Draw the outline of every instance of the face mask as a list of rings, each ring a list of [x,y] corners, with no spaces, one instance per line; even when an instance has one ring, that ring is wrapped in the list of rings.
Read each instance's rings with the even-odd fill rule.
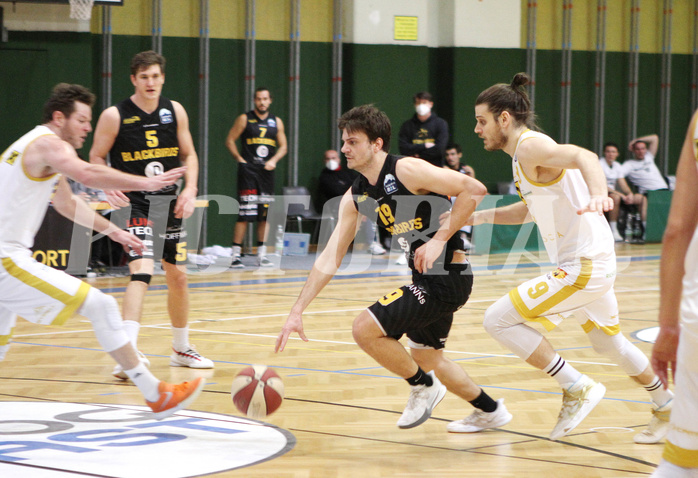
[[[424,116],[430,113],[431,109],[431,107],[427,104],[423,103],[416,105],[415,109],[418,116]]]
[[[328,169],[333,171],[338,169],[340,165],[338,161],[334,159],[331,159],[327,161],[326,165],[327,169]]]

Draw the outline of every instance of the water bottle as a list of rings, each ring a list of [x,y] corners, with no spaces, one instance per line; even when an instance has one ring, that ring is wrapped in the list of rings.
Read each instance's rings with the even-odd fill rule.
[[[284,240],[284,229],[282,225],[278,225],[275,238],[275,253],[280,256],[284,255],[283,254]]]
[[[633,223],[635,215],[631,212],[628,212],[626,216],[626,222],[624,232],[624,239],[626,243],[631,243],[634,239],[634,232]]]
[[[643,229],[641,215],[639,212],[635,214],[634,220],[633,237],[635,243],[644,243],[643,236]]]

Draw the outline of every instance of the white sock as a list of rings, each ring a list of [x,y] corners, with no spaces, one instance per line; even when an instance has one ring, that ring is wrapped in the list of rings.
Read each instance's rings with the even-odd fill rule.
[[[582,374],[569,364],[556,353],[554,359],[542,370],[558,381],[561,386],[566,389],[570,387],[582,377]]]
[[[176,350],[181,351],[186,351],[189,347],[189,333],[188,326],[182,328],[178,328],[173,326],[171,328],[173,336],[173,346]]]
[[[266,256],[267,249],[265,244],[261,246],[258,246],[258,256],[261,257]]]
[[[150,372],[144,364],[139,362],[138,366],[129,370],[125,370],[126,374],[141,392],[147,401],[152,402],[157,401],[160,395],[158,390],[160,381]]]
[[[123,324],[123,328],[127,335],[134,348],[134,349],[138,350],[137,344],[139,332],[141,324],[139,322],[131,320],[124,320]]]
[[[649,385],[642,385],[649,393],[654,404],[658,407],[660,407],[668,403],[674,396],[673,392],[667,389],[664,389],[663,385],[656,375],[653,380]]]
[[[618,232],[617,225],[617,221],[609,221],[609,224],[613,232]]]
[[[232,246],[232,256],[236,258],[239,258],[241,255],[241,247],[239,246],[234,246],[236,245]]]

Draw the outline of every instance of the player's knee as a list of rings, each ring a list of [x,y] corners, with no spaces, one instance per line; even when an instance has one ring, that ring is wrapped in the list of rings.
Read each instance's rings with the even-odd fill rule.
[[[175,266],[171,265],[168,269],[168,273],[167,281],[169,290],[175,290],[184,291],[188,290],[188,281],[186,273]]]
[[[588,333],[594,351],[614,362],[629,375],[634,376],[641,374],[646,368],[649,362],[646,356],[621,333],[613,335],[608,335],[601,330],[595,328]]]
[[[489,307],[486,311],[484,316],[483,325],[488,334],[495,338],[502,334],[506,329],[521,321],[515,319],[520,315],[516,311],[508,296],[504,296]]]
[[[122,329],[123,325],[118,304],[115,298],[103,293],[96,289],[91,289],[86,298],[79,312],[90,320],[95,328],[99,327],[103,329],[108,328],[112,330]]]
[[[377,338],[383,335],[382,333],[373,320],[372,316],[367,311],[363,311],[354,321],[352,327],[352,334],[356,343],[361,346],[369,342],[373,339]]]
[[[131,282],[141,282],[146,284],[146,285],[150,284],[151,278],[152,280],[152,274],[136,273],[136,274],[132,274],[130,278]]]
[[[91,289],[80,309],[79,313],[90,320],[96,337],[105,351],[110,352],[124,346],[128,341],[128,337],[123,330],[123,322],[121,318],[117,301],[112,297],[103,293],[96,289]]]

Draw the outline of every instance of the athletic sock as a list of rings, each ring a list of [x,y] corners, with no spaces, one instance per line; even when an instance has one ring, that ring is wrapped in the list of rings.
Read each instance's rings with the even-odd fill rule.
[[[131,320],[123,320],[123,328],[127,335],[134,348],[134,349],[138,350],[137,344],[139,332],[141,324],[139,322]]]
[[[475,400],[469,401],[474,407],[479,409],[485,412],[490,413],[494,412],[497,408],[497,403],[487,394],[481,388],[481,393]]]
[[[582,374],[569,364],[556,353],[554,359],[542,370],[555,379],[556,379],[563,389],[567,389],[581,378]]]
[[[182,328],[178,328],[173,326],[171,328],[173,336],[173,346],[176,350],[181,351],[186,351],[189,347],[189,333],[188,325]]]
[[[129,370],[125,370],[126,374],[142,393],[147,401],[152,402],[157,401],[160,395],[158,389],[160,381],[151,373],[143,363],[139,363],[135,368]]]
[[[421,367],[418,367],[418,371],[415,375],[405,380],[412,386],[416,385],[420,385],[433,386],[433,380],[431,376],[430,376],[421,369]]]
[[[656,375],[653,380],[650,384],[642,386],[647,390],[653,402],[657,407],[661,407],[667,403],[673,398],[674,394],[669,389],[664,389],[663,385]]]

